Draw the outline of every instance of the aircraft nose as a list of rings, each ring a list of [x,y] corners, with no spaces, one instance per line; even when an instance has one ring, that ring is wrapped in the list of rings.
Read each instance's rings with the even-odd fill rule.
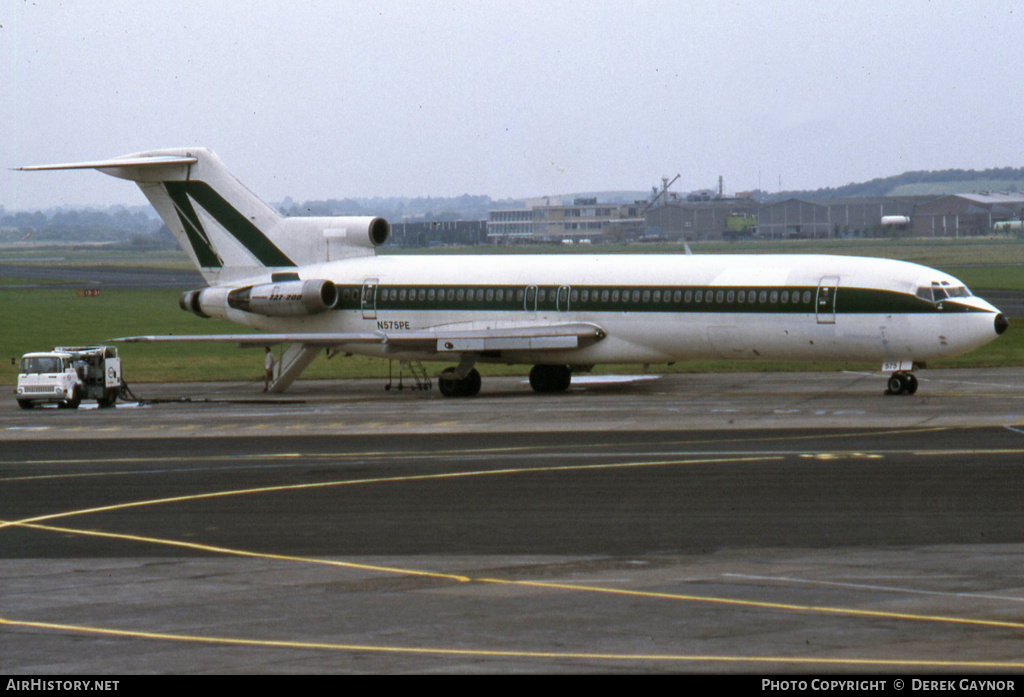
[[[1009,321],[1002,313],[998,313],[995,318],[994,322],[994,326],[996,334],[999,335],[1003,334],[1009,327]]]

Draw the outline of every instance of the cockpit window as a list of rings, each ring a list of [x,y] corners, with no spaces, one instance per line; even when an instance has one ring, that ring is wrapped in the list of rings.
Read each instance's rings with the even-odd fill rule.
[[[946,299],[951,298],[971,297],[972,293],[964,285],[954,285],[946,281],[934,281],[928,286],[919,286],[917,290],[916,295],[921,298],[933,302],[940,302]]]

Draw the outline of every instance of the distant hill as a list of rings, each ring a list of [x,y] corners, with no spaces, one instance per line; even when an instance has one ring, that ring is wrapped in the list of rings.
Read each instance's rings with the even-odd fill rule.
[[[765,200],[774,201],[796,198],[815,200],[838,198],[898,196],[939,196],[949,194],[981,192],[1024,192],[1024,168],[1007,168],[972,170],[953,169],[936,171],[915,171],[889,177],[875,179],[862,183],[853,183],[840,187],[819,189],[811,191],[790,191],[765,195]]]

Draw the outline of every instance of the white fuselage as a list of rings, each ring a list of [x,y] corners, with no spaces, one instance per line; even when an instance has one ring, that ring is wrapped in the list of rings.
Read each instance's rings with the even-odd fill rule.
[[[305,317],[268,317],[227,308],[214,314],[241,324],[271,332],[379,332],[397,337],[401,332],[440,327],[474,330],[564,322],[592,323],[603,329],[605,339],[573,351],[507,351],[478,357],[484,361],[586,365],[605,363],[660,363],[699,358],[813,361],[925,361],[963,354],[996,338],[996,308],[962,290],[958,297],[920,298],[921,288],[963,289],[962,283],[944,273],[920,265],[883,259],[814,255],[554,255],[370,256],[298,267],[301,279],[326,279],[357,295],[343,308]],[[341,345],[338,349],[375,356],[422,360],[437,359],[437,353],[396,352],[387,345]],[[248,283],[268,283],[269,274],[247,279]]]

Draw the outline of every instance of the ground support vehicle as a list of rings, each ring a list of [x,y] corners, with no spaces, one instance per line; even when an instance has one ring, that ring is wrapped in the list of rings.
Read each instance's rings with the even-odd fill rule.
[[[124,387],[120,361],[116,348],[104,346],[86,346],[82,347],[55,347],[52,351],[27,353],[21,359],[16,391],[16,399],[22,408],[29,409],[39,404],[54,403],[63,408],[77,408],[83,399],[95,399],[101,408],[113,406]]]

